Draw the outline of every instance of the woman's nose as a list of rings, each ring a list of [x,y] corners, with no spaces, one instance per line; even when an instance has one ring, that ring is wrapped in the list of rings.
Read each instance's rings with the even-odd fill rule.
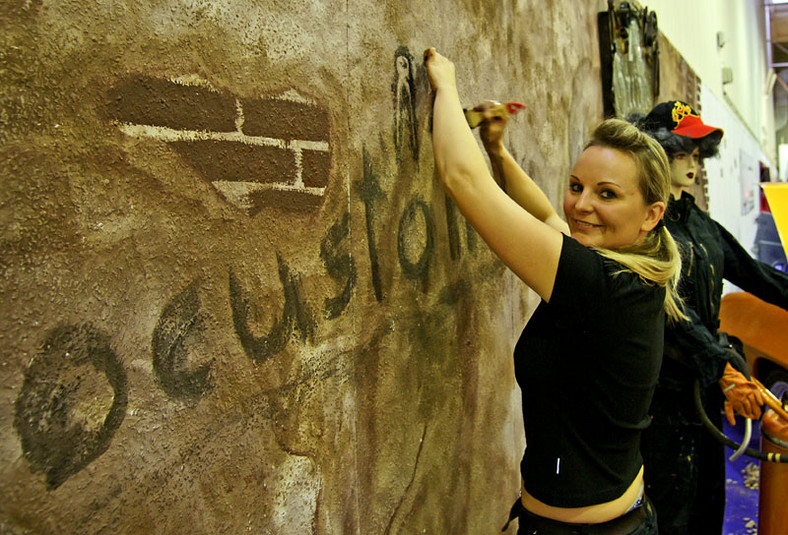
[[[586,212],[591,211],[592,207],[590,196],[589,192],[584,192],[577,196],[575,207],[576,210]]]

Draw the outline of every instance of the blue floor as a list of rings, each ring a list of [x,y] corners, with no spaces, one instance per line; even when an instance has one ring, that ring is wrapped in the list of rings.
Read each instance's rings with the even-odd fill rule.
[[[723,535],[753,535],[757,533],[758,511],[758,477],[760,466],[760,461],[744,455],[735,461],[727,460],[726,473],[726,509]],[[723,417],[724,422],[723,431],[728,437],[736,442],[741,443],[744,431],[744,425],[738,417],[736,427],[731,427]],[[760,450],[760,427],[758,422],[753,422],[752,431],[752,439],[749,447],[755,450]],[[726,447],[726,456],[730,457],[733,453],[732,449]]]

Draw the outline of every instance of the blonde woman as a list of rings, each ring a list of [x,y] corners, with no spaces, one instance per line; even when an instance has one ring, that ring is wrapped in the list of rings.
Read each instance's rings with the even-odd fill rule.
[[[435,98],[433,112],[433,148],[436,167],[445,190],[480,235],[505,264],[543,299],[524,329],[514,351],[516,377],[522,391],[524,423],[527,445],[520,467],[523,482],[521,498],[513,505],[511,518],[519,517],[519,533],[582,533],[656,534],[656,514],[643,492],[643,467],[639,449],[640,433],[650,422],[647,414],[662,359],[664,317],[681,317],[674,286],[681,270],[678,250],[661,222],[669,195],[670,169],[663,149],[653,140],[625,121],[609,120],[601,123],[571,171],[564,201],[564,221],[541,190],[516,163],[501,142],[507,119],[488,114],[480,132],[493,168],[492,175],[464,117],[456,85],[454,64],[431,48],[424,52],[426,67]]]

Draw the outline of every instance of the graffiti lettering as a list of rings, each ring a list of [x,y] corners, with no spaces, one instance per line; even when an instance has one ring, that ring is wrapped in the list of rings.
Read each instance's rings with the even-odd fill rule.
[[[400,219],[398,235],[398,254],[400,265],[405,276],[410,279],[417,279],[426,280],[427,271],[434,252],[433,242],[435,229],[429,207],[423,200],[415,199],[409,204]],[[417,260],[411,261],[408,256],[409,242],[408,237],[416,235],[411,229],[417,225],[417,217],[420,213],[424,226],[424,236],[425,242],[422,251]]]
[[[191,371],[186,368],[188,340],[199,334],[203,329],[203,321],[200,311],[201,305],[197,292],[196,284],[192,283],[165,307],[154,330],[152,341],[153,367],[156,379],[164,391],[172,398],[189,399],[193,400],[200,397],[212,387],[210,364],[204,364]]]
[[[410,202],[400,218],[398,237],[398,248],[399,262],[405,276],[410,279],[418,278],[424,280],[434,253],[434,241],[435,227],[429,206],[423,201],[417,199]],[[386,197],[380,186],[378,175],[374,172],[368,152],[363,150],[363,178],[355,182],[359,196],[365,207],[367,238],[372,284],[377,301],[381,302],[383,298],[383,290],[380,275],[374,213]],[[445,196],[446,220],[449,242],[449,251],[453,261],[461,257],[461,236],[458,219],[461,219],[453,202]],[[410,259],[408,253],[408,237],[412,232],[419,212],[422,216],[424,224],[425,242],[419,258],[415,261]],[[472,252],[476,250],[476,234],[466,219],[465,223],[467,249]]]
[[[14,425],[21,439],[23,454],[35,472],[44,472],[49,490],[55,489],[68,479],[106,451],[114,434],[124,419],[128,397],[127,377],[119,359],[111,349],[108,337],[91,326],[59,326],[48,333],[42,348],[25,371],[23,386],[15,404]]]
[[[229,276],[230,299],[234,326],[246,354],[256,362],[262,363],[283,350],[296,330],[299,331],[302,342],[311,339],[314,333],[315,327],[314,321],[302,295],[300,277],[292,273],[282,258],[277,254],[279,276],[284,292],[284,306],[281,318],[275,319],[268,335],[257,337],[252,333],[248,319],[250,307],[240,283],[231,269]]]
[[[313,210],[322,206],[330,175],[331,162],[329,116],[324,108],[295,94],[267,100],[241,99],[203,83],[193,84],[184,81],[136,79],[115,90],[108,109],[125,135],[167,143],[229,202],[252,215],[269,206]],[[60,326],[47,333],[41,349],[25,371],[23,385],[15,403],[14,426],[20,437],[23,454],[34,472],[42,472],[51,491],[108,450],[114,435],[123,422],[128,402],[128,377],[106,334],[89,325]],[[195,281],[166,302],[151,337],[152,366],[157,385],[171,398],[195,402],[214,387],[212,362],[196,362],[194,350],[205,330],[205,317]],[[268,315],[269,328],[265,335],[256,334],[251,293],[233,269],[229,269],[229,298],[234,330],[247,357],[259,364],[282,352],[293,339],[305,344],[313,340],[317,325],[303,293],[301,278],[277,252],[278,275],[282,288],[281,312]],[[436,227],[429,203],[414,197],[400,215],[396,238],[399,265],[405,278],[426,282],[435,254]],[[322,314],[328,321],[342,316],[351,301],[359,276],[349,247],[350,213],[346,213],[327,230],[320,244],[320,256],[328,276],[337,283],[337,291],[325,298]],[[419,145],[412,58],[404,46],[395,54],[395,141],[398,159],[409,150],[418,168]],[[364,206],[372,285],[377,302],[384,300],[375,212],[388,200],[366,148],[363,152],[363,176],[354,185]],[[461,229],[456,208],[446,197],[446,218],[451,259],[461,257]],[[460,281],[443,288],[441,300],[449,304],[458,302],[466,290]],[[474,249],[474,235],[466,223],[468,249]],[[395,234],[385,228],[379,235],[392,240]],[[273,121],[281,117],[294,117],[297,121]],[[209,110],[195,118],[192,110]],[[264,166],[260,162],[270,160],[274,165]]]
[[[458,260],[461,256],[460,231],[458,221],[458,217],[462,219],[465,223],[467,247],[469,251],[475,251],[476,245],[476,233],[470,223],[459,215],[455,203],[447,196],[445,196],[445,207],[450,255],[452,260]]]
[[[349,252],[339,253],[340,247],[349,235],[350,221],[349,213],[346,213],[341,222],[333,224],[321,242],[320,256],[330,277],[338,281],[345,281],[344,287],[340,295],[325,299],[325,307],[324,314],[327,319],[333,319],[337,317],[344,311],[350,300],[356,283],[357,274],[353,259]]]
[[[407,47],[403,46],[396,49],[394,62],[395,72],[394,80],[392,84],[392,90],[394,97],[394,140],[397,151],[397,159],[400,160],[402,151],[408,146],[413,160],[418,167],[419,146],[417,122],[415,108],[415,92],[414,79],[412,67],[413,59]]]
[[[374,215],[376,204],[386,199],[380,187],[377,175],[373,171],[369,155],[364,148],[363,155],[363,175],[362,180],[356,182],[358,193],[365,206],[365,212],[367,235],[368,249],[370,258],[371,276],[375,296],[378,302],[381,302],[383,297],[382,291],[377,248],[374,230]]]

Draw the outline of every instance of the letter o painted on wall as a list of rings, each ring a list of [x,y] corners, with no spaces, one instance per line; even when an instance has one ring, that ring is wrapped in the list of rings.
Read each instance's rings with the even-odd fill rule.
[[[49,490],[55,489],[73,474],[77,473],[107,450],[114,434],[123,421],[128,401],[127,376],[120,361],[111,348],[108,337],[90,326],[60,326],[49,332],[41,350],[33,359],[25,371],[23,385],[15,404],[14,426],[20,436],[23,453],[34,472],[44,472]]]
[[[434,237],[435,229],[429,206],[423,200],[415,199],[407,206],[400,219],[398,233],[398,254],[400,265],[405,276],[410,279],[425,279],[434,253]],[[423,236],[422,250],[414,261],[411,254],[415,248],[414,238],[420,235]]]

